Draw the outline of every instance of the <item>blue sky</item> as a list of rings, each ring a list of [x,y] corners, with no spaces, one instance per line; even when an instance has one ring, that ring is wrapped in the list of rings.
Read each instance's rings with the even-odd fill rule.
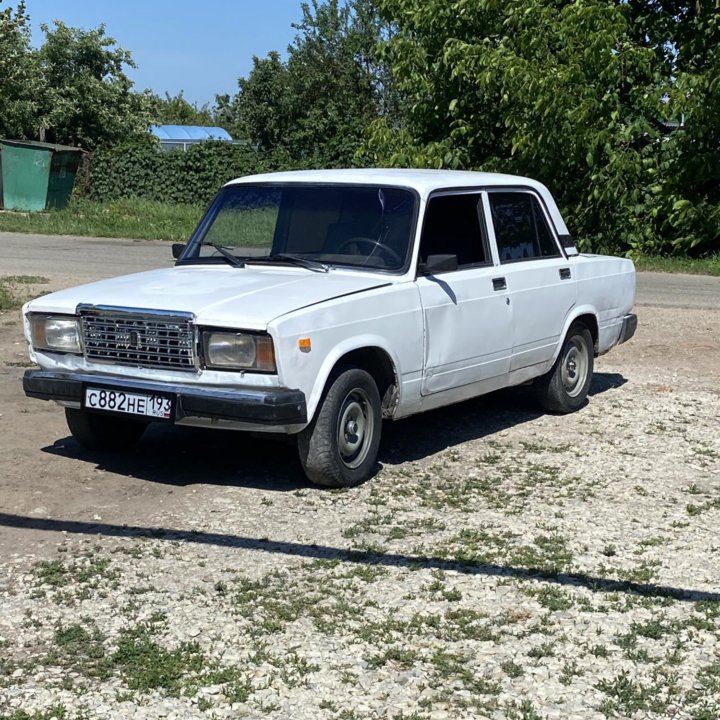
[[[183,89],[185,98],[200,105],[213,102],[216,94],[234,94],[237,90],[237,79],[251,70],[253,55],[264,56],[271,50],[278,50],[283,55],[297,33],[290,24],[301,19],[301,0],[93,0],[26,0],[35,46],[41,44],[43,36],[39,25],[58,19],[71,26],[92,29],[104,22],[107,35],[115,38],[120,46],[130,51],[138,67],[127,71],[137,90],[148,88],[162,96],[166,90],[173,96]],[[5,0],[3,7],[15,7],[17,3],[12,0]]]

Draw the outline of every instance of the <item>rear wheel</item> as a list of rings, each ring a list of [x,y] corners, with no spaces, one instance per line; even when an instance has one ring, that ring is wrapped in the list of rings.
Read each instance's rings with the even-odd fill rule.
[[[535,381],[536,395],[541,406],[548,411],[562,413],[569,413],[577,410],[585,403],[592,378],[594,363],[594,353],[592,336],[587,326],[582,323],[575,323],[570,327],[559,356],[549,372]]]
[[[83,411],[71,408],[65,408],[67,424],[73,437],[84,447],[90,450],[101,451],[111,451],[125,449],[135,444],[140,438],[147,427],[147,423],[132,419]]]
[[[381,403],[376,383],[370,374],[359,368],[342,368],[332,376],[324,396],[313,420],[298,436],[298,446],[301,463],[308,478],[315,484],[332,487],[347,487],[359,484],[370,477],[376,465],[381,433]]]

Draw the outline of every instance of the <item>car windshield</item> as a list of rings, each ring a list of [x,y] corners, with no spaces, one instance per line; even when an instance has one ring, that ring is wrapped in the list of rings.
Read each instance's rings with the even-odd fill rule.
[[[328,266],[335,265],[399,272],[405,265],[410,247],[416,212],[415,194],[408,190],[396,187],[328,185],[263,185],[237,184],[224,188],[209,209],[182,258],[181,262],[225,262],[242,267],[247,263],[269,263],[301,265],[310,269],[327,270]]]

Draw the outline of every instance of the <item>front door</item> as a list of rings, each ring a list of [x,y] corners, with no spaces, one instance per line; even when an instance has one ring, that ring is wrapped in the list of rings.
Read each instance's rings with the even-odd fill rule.
[[[505,285],[497,268],[493,266],[483,222],[481,196],[479,192],[443,193],[430,197],[426,211],[420,246],[421,267],[430,255],[449,254],[458,256],[457,270],[419,277],[417,281],[424,317],[424,364],[422,394],[426,395],[485,381],[486,388],[478,387],[478,392],[505,384],[497,380],[508,376],[512,344],[512,310]]]

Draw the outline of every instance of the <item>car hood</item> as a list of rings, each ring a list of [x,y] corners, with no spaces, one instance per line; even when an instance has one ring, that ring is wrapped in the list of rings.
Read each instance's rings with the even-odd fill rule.
[[[25,309],[30,311],[74,314],[78,304],[85,304],[194,313],[199,324],[262,330],[274,319],[295,310],[335,298],[390,284],[389,278],[349,271],[333,270],[327,273],[312,272],[302,268],[278,267],[271,268],[249,265],[244,268],[225,266],[181,266],[144,272],[100,281],[56,292],[30,302]]]

